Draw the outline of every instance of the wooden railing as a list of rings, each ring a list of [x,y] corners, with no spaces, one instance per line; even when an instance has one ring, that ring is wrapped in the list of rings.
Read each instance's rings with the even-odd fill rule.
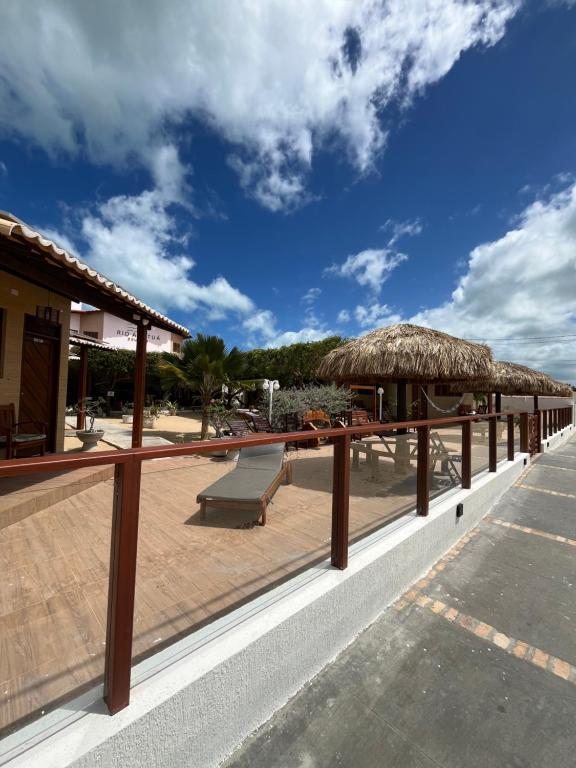
[[[64,454],[0,461],[0,477],[20,477],[45,472],[62,472],[105,465],[114,465],[115,472],[105,660],[104,697],[111,715],[129,705],[130,691],[140,489],[142,462],[153,459],[177,457],[209,453],[220,447],[220,441],[210,440],[172,446],[146,447],[81,454]],[[415,429],[417,433],[416,510],[418,515],[428,515],[430,494],[430,434],[432,428],[461,425],[462,435],[461,486],[468,490],[472,485],[472,423],[482,421],[488,421],[488,468],[491,473],[497,471],[497,425],[499,420],[507,421],[507,460],[513,462],[515,453],[514,432],[514,418],[519,416],[521,453],[528,453],[535,443],[540,450],[541,442],[572,423],[572,406],[538,411],[533,415],[525,412],[503,413],[388,423],[373,422],[369,424],[322,430],[322,437],[330,438],[334,444],[333,459],[331,562],[335,568],[345,569],[348,565],[350,449],[352,436],[375,434],[386,431]],[[271,444],[304,442],[319,437],[316,430],[284,433],[263,433],[241,438],[222,440],[222,446],[229,450],[245,447]]]

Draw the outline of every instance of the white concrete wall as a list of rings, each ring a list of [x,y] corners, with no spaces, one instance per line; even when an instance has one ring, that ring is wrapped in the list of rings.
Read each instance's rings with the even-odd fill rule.
[[[526,457],[520,453],[514,462],[501,462],[496,473],[475,477],[473,490],[452,492],[433,502],[427,519],[409,514],[351,547],[348,570],[341,572],[322,563],[145,661],[134,670],[131,706],[113,717],[107,716],[100,705],[11,762],[12,768],[52,768],[105,766],[109,768],[178,768],[209,768],[216,765],[351,642],[367,626],[400,594],[425,573],[460,537],[473,528],[524,469]],[[556,444],[567,439],[573,432],[567,429],[552,440]],[[454,511],[458,502],[464,503],[464,517],[457,519]],[[74,708],[69,704],[66,709],[70,719]]]

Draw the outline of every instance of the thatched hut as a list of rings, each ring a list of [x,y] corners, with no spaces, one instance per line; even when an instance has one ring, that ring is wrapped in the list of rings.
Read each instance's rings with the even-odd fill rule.
[[[345,383],[380,384],[387,381],[397,382],[397,399],[398,419],[406,419],[406,383],[418,383],[424,390],[426,384],[439,382],[446,383],[463,379],[479,379],[487,377],[491,373],[492,356],[488,346],[463,340],[439,331],[409,324],[397,324],[372,331],[364,336],[353,340],[329,352],[320,363],[317,374],[320,378]]]
[[[571,390],[569,386],[556,381],[546,374],[523,365],[506,361],[494,361],[489,376],[453,382],[451,388],[455,391],[469,391],[490,393],[494,392],[497,396],[496,410],[500,410],[499,395],[533,395],[535,408],[538,407],[538,396],[548,396],[567,397],[571,396]]]

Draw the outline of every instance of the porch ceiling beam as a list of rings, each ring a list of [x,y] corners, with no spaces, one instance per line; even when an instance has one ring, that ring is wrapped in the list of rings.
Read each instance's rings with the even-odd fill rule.
[[[83,279],[81,275],[75,275],[39,252],[13,240],[1,239],[0,244],[0,268],[9,273],[26,281],[47,289],[68,299],[90,304],[130,323],[134,323],[134,314],[149,318],[151,326],[159,327],[169,331],[175,330],[164,325],[159,319],[149,315],[140,308],[128,306],[121,298],[116,298]]]

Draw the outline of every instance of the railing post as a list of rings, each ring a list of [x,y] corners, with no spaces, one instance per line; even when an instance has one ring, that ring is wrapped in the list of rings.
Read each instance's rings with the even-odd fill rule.
[[[462,423],[462,489],[471,489],[472,465],[471,456],[472,434],[472,424],[469,420]]]
[[[542,439],[545,440],[548,438],[548,410],[544,409],[542,412]]]
[[[508,461],[514,461],[514,418],[513,414],[507,414],[507,457]]]
[[[417,427],[417,514],[421,516],[428,516],[429,508],[429,472],[430,466],[429,455],[430,451],[429,447],[430,441],[430,425]]]
[[[489,435],[489,472],[496,472],[497,468],[497,417],[493,416],[488,419]]]
[[[542,452],[542,431],[541,420],[542,412],[538,409],[534,411],[534,415],[536,418],[537,443],[537,452],[540,453]]]
[[[85,429],[86,415],[85,411],[86,407],[87,388],[88,368],[88,348],[84,346],[80,346],[80,359],[78,377],[78,393],[77,397],[78,407],[77,420],[76,429],[81,430]]]
[[[529,443],[528,420],[528,413],[523,411],[520,415],[520,451],[523,453],[529,453]]]
[[[115,465],[114,501],[112,527],[106,648],[104,686],[104,699],[111,715],[129,705],[131,673],[133,629],[137,553],[141,463],[138,459]]]
[[[333,481],[331,562],[334,567],[344,570],[348,564],[349,511],[350,450],[351,435],[347,434],[333,439]]]
[[[554,433],[555,435],[558,431],[558,409],[555,408],[553,412],[553,425]]]

